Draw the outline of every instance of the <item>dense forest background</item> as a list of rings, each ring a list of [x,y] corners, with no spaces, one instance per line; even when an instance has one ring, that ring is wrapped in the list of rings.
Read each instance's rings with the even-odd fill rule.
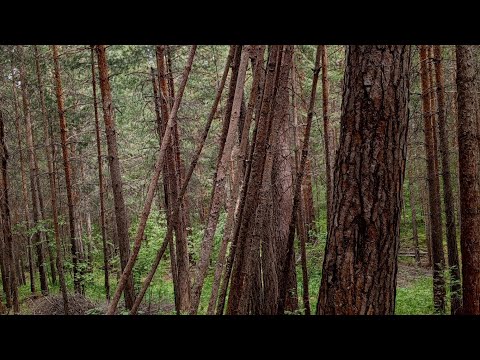
[[[470,214],[478,205],[478,141],[459,143],[462,122],[479,131],[476,73],[480,64],[477,46],[365,46],[249,45],[239,46],[40,45],[0,47],[0,119],[2,164],[0,258],[2,279],[1,314],[332,314],[428,314],[465,312],[464,295],[479,309],[480,291],[477,229],[469,217],[460,225],[462,204],[471,204]],[[461,174],[469,175],[477,193],[460,190]],[[461,227],[475,229],[461,248]]]

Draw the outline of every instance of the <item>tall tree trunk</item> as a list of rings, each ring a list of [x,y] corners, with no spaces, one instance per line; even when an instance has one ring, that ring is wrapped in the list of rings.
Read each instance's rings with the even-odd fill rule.
[[[27,144],[29,150],[30,182],[32,203],[33,223],[35,230],[33,237],[33,242],[36,248],[39,271],[41,290],[44,295],[48,295],[48,283],[43,250],[39,231],[37,228],[38,224],[41,219],[37,189],[38,189],[35,176],[38,174],[33,136],[30,109],[26,79],[23,50],[22,46],[16,46],[20,54],[20,76],[22,96]]]
[[[121,269],[123,273],[125,269],[130,255],[130,250],[128,228],[128,221],[123,193],[122,177],[118,152],[117,147],[117,140],[116,129],[109,77],[109,73],[105,45],[97,45],[98,66],[104,118],[108,152],[108,158],[115,210],[115,218],[119,244]],[[124,293],[125,301],[125,307],[130,310],[132,308],[135,297],[133,285],[133,276],[130,274],[127,279]]]
[[[475,83],[476,74],[474,67],[474,58],[472,46],[462,45],[456,45],[457,80],[458,124],[459,170],[460,183],[461,237],[462,270],[463,284],[463,314],[480,315],[480,214],[478,210],[479,206],[480,192],[478,180],[478,157],[479,151],[477,139],[475,97],[477,97]]]
[[[18,283],[15,265],[16,265],[16,260],[14,252],[14,248],[11,224],[10,207],[8,189],[8,176],[7,169],[9,156],[5,140],[5,129],[3,115],[3,113],[0,109],[0,139],[1,161],[1,182],[0,190],[1,194],[0,198],[1,218],[4,244],[3,259],[6,264],[5,268],[9,273],[9,277],[10,285],[8,290],[11,291],[14,314],[18,314],[20,310],[19,306]]]
[[[341,125],[340,143],[336,158],[332,204],[331,226],[328,235],[317,310],[317,314],[393,314],[395,307],[395,296],[401,208],[407,144],[410,52],[410,46],[402,45],[351,46],[347,47]]]
[[[327,223],[327,234],[330,226],[330,221],[332,198],[332,173],[331,162],[332,158],[331,149],[331,134],[329,114],[329,90],[328,67],[328,53],[326,45],[321,45],[322,61],[321,60],[322,72],[322,106],[323,118],[325,162],[326,174],[326,187],[327,209],[326,213]]]
[[[432,108],[432,97],[433,93],[431,93],[432,85],[429,78],[428,59],[428,47],[423,44],[420,48],[420,57],[421,79],[423,104],[425,141],[425,150],[427,162],[428,192],[429,199],[431,239],[433,267],[434,291],[434,306],[436,312],[445,313],[445,283],[444,274],[445,262],[443,250],[441,213],[440,198],[440,187],[436,164],[436,160],[437,156],[435,142],[435,120]]]
[[[438,117],[440,148],[442,167],[443,193],[444,197],[447,239],[447,249],[450,280],[451,314],[455,314],[461,306],[461,282],[456,234],[455,215],[455,208],[450,171],[449,147],[446,126],[445,91],[443,66],[443,62],[441,54],[441,47],[438,45],[434,45],[434,60],[435,68]]]
[[[16,87],[17,89],[16,81],[15,77],[12,77],[12,85],[15,119],[16,130],[17,140],[20,162],[20,167],[22,186],[22,205],[25,225],[28,230],[31,226],[29,211],[28,194],[26,181],[25,176],[25,167],[23,154],[23,150],[21,142],[21,138],[22,138],[20,130],[21,126],[20,119],[20,115],[18,109]],[[35,285],[34,275],[34,270],[33,259],[31,251],[31,239],[29,235],[25,235],[26,240],[27,254],[29,269],[29,277],[31,293],[35,294],[36,290]],[[13,68],[14,70],[13,60],[12,62],[12,73],[14,73]]]
[[[78,266],[79,264],[79,254],[77,248],[77,244],[75,236],[75,222],[72,186],[72,176],[69,151],[67,141],[67,123],[65,115],[64,102],[64,97],[60,72],[58,49],[56,45],[52,45],[52,50],[54,66],[54,72],[56,95],[60,126],[61,142],[67,197],[67,201],[69,224],[69,230],[73,267],[74,287],[75,293],[81,293],[80,275]]]
[[[96,140],[97,156],[99,183],[100,220],[99,218],[102,239],[102,243],[104,266],[104,283],[107,303],[110,299],[110,287],[109,272],[110,268],[109,261],[109,254],[107,244],[106,222],[105,217],[105,213],[104,192],[105,190],[103,176],[103,170],[102,151],[100,129],[97,100],[96,79],[94,52],[94,46],[91,44],[91,61],[92,83],[93,102],[95,121],[95,128]]]
[[[48,123],[47,114],[44,95],[43,84],[39,59],[38,47],[35,44],[34,48],[35,56],[35,60],[37,79],[38,86],[40,98],[42,115],[44,122],[44,126]],[[53,284],[56,284],[57,270],[55,264],[55,258],[53,254],[52,247],[50,243],[49,237],[50,236],[46,235],[47,242],[46,244],[48,252],[50,262],[50,266],[52,281]],[[42,221],[46,219],[44,212],[43,198],[41,194],[41,190],[39,178],[37,176],[37,181],[39,196],[40,206],[42,217]],[[48,146],[45,146],[45,150],[47,161],[47,166],[50,170],[50,150]],[[47,140],[47,136],[45,139]]]
[[[65,280],[63,262],[63,250],[61,244],[59,231],[58,214],[56,196],[56,182],[53,164],[53,156],[55,152],[55,146],[50,135],[50,123],[46,108],[43,82],[39,60],[38,48],[35,45],[35,53],[37,77],[39,88],[40,97],[44,126],[45,147],[51,195],[51,206],[53,222],[55,243],[57,255],[56,258],[56,269],[58,272],[64,307],[64,313],[68,315],[68,297]],[[53,276],[55,267],[52,267],[52,278]]]

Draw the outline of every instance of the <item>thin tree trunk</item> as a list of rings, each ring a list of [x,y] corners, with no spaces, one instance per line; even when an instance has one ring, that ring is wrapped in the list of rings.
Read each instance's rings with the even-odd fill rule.
[[[456,52],[457,76],[458,127],[457,131],[459,152],[459,165],[461,213],[461,243],[463,290],[463,305],[462,314],[480,315],[480,214],[478,210],[479,206],[480,192],[478,181],[478,157],[479,151],[477,137],[475,100],[476,96],[474,58],[472,46],[464,45],[456,45]]]
[[[432,237],[433,278],[434,280],[434,303],[435,311],[441,313],[445,313],[445,284],[444,273],[445,263],[443,250],[442,233],[441,208],[440,203],[440,187],[436,164],[435,127],[434,123],[435,119],[432,110],[432,103],[430,90],[432,85],[429,78],[428,59],[428,47],[423,44],[420,48],[420,56],[421,78],[425,133],[425,150],[427,161],[428,188],[430,216],[430,226]]]
[[[178,198],[179,185],[182,181],[181,164],[179,153],[178,126],[176,118],[174,124],[170,138],[170,146],[167,150],[164,168],[164,181],[168,190],[166,199],[168,204],[167,209],[168,213],[167,220],[172,221],[175,232],[175,247],[170,243],[170,251],[172,262],[172,271],[174,282],[174,291],[176,298],[177,312],[187,312],[190,307],[190,288],[189,265],[188,250],[186,236],[184,209],[184,202],[182,201],[179,213],[173,217],[169,210],[169,206],[174,206],[174,201]],[[174,95],[173,86],[173,78],[168,85],[165,60],[165,45],[158,45],[156,49],[157,69],[158,73],[161,115],[165,122],[168,120],[173,100],[169,100]],[[165,130],[165,125],[160,122],[158,124],[161,146],[161,138]]]
[[[35,232],[33,236],[33,240],[36,250],[39,270],[41,290],[44,295],[48,295],[48,283],[42,246],[39,230],[37,228],[39,222],[41,218],[38,201],[37,185],[35,177],[38,172],[36,165],[35,150],[32,130],[32,126],[30,113],[30,109],[26,79],[23,50],[22,46],[16,46],[20,54],[20,76],[22,96],[27,144],[29,150],[30,182],[32,203],[33,223],[35,228]]]
[[[44,122],[44,126],[47,127],[48,121],[44,95],[43,84],[39,59],[38,47],[35,44],[34,48],[37,79],[39,91],[41,105],[41,109]],[[50,265],[52,281],[53,284],[56,284],[57,272],[55,265],[55,259],[50,242],[48,235],[44,236],[47,240],[47,244],[46,244],[50,261]],[[44,208],[43,203],[43,197],[41,196],[41,192],[40,181],[37,175],[38,192],[39,192],[40,207],[42,215],[42,219],[45,220]],[[45,146],[45,150],[47,161],[47,166],[50,172],[50,150],[48,146]],[[46,142],[47,138],[45,136]],[[48,135],[45,133],[46,136]]]
[[[321,56],[322,78],[322,106],[323,118],[325,162],[326,178],[326,188],[327,208],[326,212],[327,224],[327,234],[329,229],[332,201],[332,176],[331,159],[332,159],[330,139],[331,134],[329,114],[329,90],[328,67],[328,53],[326,45],[321,45]]]
[[[69,224],[69,230],[73,267],[74,287],[75,293],[81,293],[80,275],[78,267],[79,263],[79,255],[77,249],[77,244],[75,236],[75,225],[74,208],[72,188],[72,177],[69,151],[67,143],[67,123],[65,115],[64,102],[64,97],[61,80],[58,50],[57,46],[53,44],[52,49],[54,68],[54,72],[56,95],[59,118],[60,123],[61,143],[67,196],[67,201]]]
[[[0,204],[3,233],[3,239],[5,246],[3,253],[3,259],[5,263],[5,267],[9,275],[9,285],[8,290],[12,295],[12,299],[14,314],[18,314],[20,310],[19,307],[18,281],[15,267],[16,263],[16,259],[14,253],[14,248],[11,224],[10,207],[8,189],[8,176],[7,169],[9,156],[5,140],[5,129],[3,116],[3,112],[0,110],[0,139],[1,161],[1,184],[0,188],[1,194]]]
[[[409,201],[411,209],[412,223],[413,241],[414,247],[415,259],[417,266],[420,266],[420,257],[418,241],[418,234],[417,225],[416,210],[415,193],[413,184],[414,180],[412,173],[413,161],[410,167],[408,174],[409,176],[408,180],[409,184]]]
[[[100,220],[100,227],[102,239],[103,256],[104,264],[104,283],[107,303],[110,301],[110,290],[109,271],[110,267],[109,262],[109,256],[107,244],[107,239],[105,215],[104,190],[105,191],[103,176],[102,148],[101,143],[100,126],[99,121],[97,100],[96,83],[95,61],[94,56],[94,46],[91,44],[91,62],[92,82],[93,102],[95,121],[95,130],[96,138],[97,156],[99,183]]]
[[[20,166],[22,186],[22,205],[25,225],[28,230],[31,226],[29,211],[28,194],[26,181],[25,176],[25,168],[23,155],[23,151],[21,141],[21,135],[20,130],[21,126],[20,121],[20,115],[18,109],[16,88],[17,86],[15,77],[12,77],[12,85],[14,106],[15,116],[15,121],[18,147],[20,162]],[[36,291],[35,284],[34,276],[35,278],[33,260],[31,250],[31,240],[29,235],[25,235],[27,251],[27,255],[29,268],[29,276],[31,292],[34,295]],[[12,74],[14,67],[12,62],[12,64]]]
[[[109,77],[109,73],[105,45],[97,45],[98,66],[104,118],[108,152],[108,158],[115,210],[115,217],[119,245],[121,269],[123,273],[125,269],[130,255],[130,245],[128,230],[128,221],[123,193],[123,188],[119,157],[118,153],[116,129]],[[130,310],[133,305],[135,297],[133,283],[133,276],[130,274],[125,280],[125,290],[124,294],[125,302],[125,307]]]
[[[438,45],[434,45],[434,60],[435,68],[438,115],[439,135],[442,166],[443,193],[444,197],[446,223],[447,237],[448,262],[450,275],[451,314],[454,315],[461,306],[461,282],[456,234],[455,215],[455,209],[450,170],[449,148],[446,127],[446,118],[443,64],[441,53],[441,47]]]

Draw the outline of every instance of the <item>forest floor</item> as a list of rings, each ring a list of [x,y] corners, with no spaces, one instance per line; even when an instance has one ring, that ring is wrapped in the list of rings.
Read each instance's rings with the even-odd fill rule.
[[[399,263],[397,277],[397,295],[396,314],[430,314],[433,310],[431,305],[432,299],[432,290],[431,271],[422,262],[421,266],[417,266],[411,258],[400,258]],[[27,296],[21,301],[21,314],[44,315],[60,315],[64,313],[63,308],[63,299],[57,288],[51,288],[51,295],[45,296],[40,295],[34,296]],[[69,313],[72,315],[100,315],[105,314],[107,306],[106,301],[89,296],[77,295],[69,295],[69,302],[70,306]],[[143,304],[139,310],[139,314],[151,315],[160,314],[175,314],[174,304],[166,299],[155,299]],[[121,302],[116,314],[129,314],[125,310],[124,306]],[[317,294],[313,293],[311,295],[312,300],[316,299]]]

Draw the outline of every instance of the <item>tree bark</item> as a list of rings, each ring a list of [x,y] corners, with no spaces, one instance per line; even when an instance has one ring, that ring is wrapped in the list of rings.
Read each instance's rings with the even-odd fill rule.
[[[459,172],[460,184],[461,238],[462,269],[463,285],[463,314],[480,315],[480,217],[479,206],[480,192],[478,180],[478,157],[479,151],[477,139],[475,100],[476,96],[474,60],[473,50],[471,46],[463,45],[456,45],[457,82],[458,122]]]
[[[9,274],[9,285],[8,290],[12,295],[12,299],[14,314],[18,314],[20,310],[19,307],[18,280],[15,267],[16,263],[11,224],[10,205],[9,201],[8,186],[9,186],[7,169],[9,156],[5,140],[5,129],[3,115],[3,113],[0,109],[0,139],[1,161],[1,178],[0,189],[1,193],[0,200],[1,215],[4,247],[3,256],[6,270]]]
[[[105,190],[103,176],[103,171],[102,152],[100,128],[98,112],[97,98],[95,65],[94,52],[95,50],[93,45],[91,45],[91,62],[92,84],[93,102],[95,121],[95,128],[96,140],[97,156],[99,184],[100,220],[99,218],[102,241],[104,268],[104,283],[107,303],[110,299],[110,282],[109,278],[110,276],[109,272],[110,268],[109,261],[109,253],[107,245],[106,223],[105,214],[104,192]]]
[[[175,123],[176,115],[180,105],[196,51],[196,45],[192,45],[182,77],[178,93],[175,99],[174,104],[167,123],[165,132],[155,166],[153,175],[149,184],[145,201],[139,222],[138,228],[136,234],[132,253],[119,280],[116,291],[107,311],[107,315],[113,315],[118,304],[121,294],[126,286],[127,280],[131,275],[132,270],[140,249],[146,225],[155,193],[159,177],[164,164],[166,149],[169,144],[169,140]],[[161,250],[165,248],[168,240],[168,229],[167,235],[161,248],[157,254],[157,258],[160,253],[164,254]],[[170,236],[173,229],[169,226]],[[182,189],[183,193],[187,189]]]
[[[455,211],[455,207],[451,180],[448,138],[446,128],[445,87],[444,83],[443,60],[441,54],[441,48],[438,44],[433,46],[434,56],[436,86],[439,132],[440,148],[442,167],[443,193],[444,198],[447,240],[447,249],[450,280],[451,314],[453,315],[461,308],[461,286],[460,269],[456,236]]]
[[[347,50],[344,83],[340,141],[335,163],[331,224],[328,235],[317,310],[317,314],[393,314],[395,307],[395,294],[399,240],[400,216],[407,144],[410,50],[410,46],[402,45],[349,46]]]
[[[332,199],[332,173],[331,162],[332,158],[331,149],[331,134],[329,112],[329,90],[328,67],[328,53],[326,45],[321,45],[322,61],[321,60],[322,72],[322,106],[323,118],[325,162],[326,176],[326,187],[327,209],[326,213],[327,221],[327,234],[329,229]]]
[[[75,236],[75,222],[73,197],[72,188],[72,176],[69,151],[67,141],[67,123],[65,115],[64,102],[64,97],[61,80],[59,60],[58,49],[56,45],[52,45],[54,68],[55,85],[58,111],[59,115],[61,139],[61,143],[66,187],[69,224],[69,231],[73,266],[74,286],[75,293],[81,293],[80,275],[78,267],[79,263],[79,254],[77,248],[77,244]]]
[[[39,205],[37,181],[36,176],[38,174],[34,143],[32,130],[32,126],[28,93],[26,79],[23,50],[22,46],[16,46],[20,54],[20,76],[22,96],[27,144],[29,150],[30,182],[32,203],[33,223],[35,230],[33,237],[33,242],[36,248],[42,294],[47,295],[48,293],[48,283],[43,250],[39,231],[37,228],[38,224],[41,219]]]
[[[117,145],[117,139],[113,105],[110,86],[108,65],[107,61],[105,45],[97,45],[96,49],[97,53],[100,84],[101,93],[108,152],[108,158],[115,210],[115,217],[119,246],[121,267],[122,273],[125,269],[130,255],[130,246],[128,230],[128,220],[123,193],[123,188],[121,171]],[[135,297],[133,285],[133,277],[130,273],[126,280],[124,296],[125,300],[125,307],[130,310],[132,308]]]
[[[434,291],[434,306],[436,312],[445,313],[445,283],[444,274],[445,262],[443,249],[441,212],[440,199],[440,188],[438,174],[436,146],[435,141],[436,136],[435,131],[435,118],[432,109],[433,100],[432,102],[433,92],[431,94],[432,84],[429,78],[428,51],[428,47],[423,44],[420,48],[420,56],[421,78],[424,119],[425,145],[425,150],[427,162],[428,194],[429,199],[431,240],[433,267]]]
[[[250,47],[243,45],[240,59],[233,100],[230,120],[227,134],[221,157],[217,165],[213,188],[211,198],[211,202],[207,224],[202,242],[202,246],[200,260],[197,269],[197,275],[194,285],[194,300],[192,310],[194,313],[198,308],[200,294],[208,268],[213,247],[213,241],[219,218],[222,203],[226,195],[226,186],[227,172],[235,142],[237,138],[238,124],[240,116],[243,93],[245,84],[246,72],[250,54]]]

